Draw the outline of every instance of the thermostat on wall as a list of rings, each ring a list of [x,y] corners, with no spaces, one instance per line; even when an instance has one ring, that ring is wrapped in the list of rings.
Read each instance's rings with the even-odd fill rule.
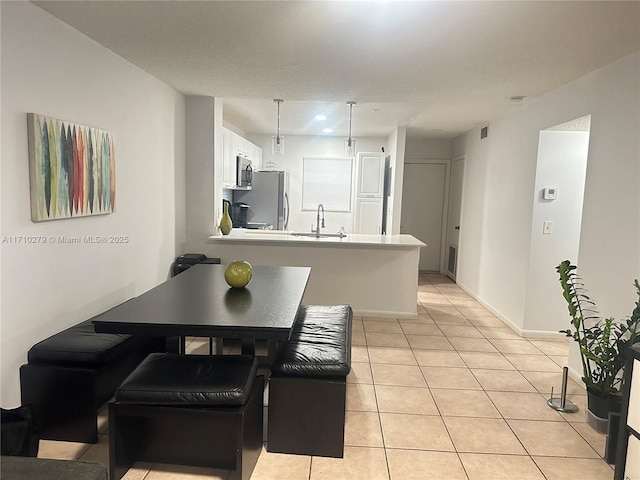
[[[543,193],[543,198],[546,200],[555,200],[557,197],[557,189],[555,188],[544,188]]]

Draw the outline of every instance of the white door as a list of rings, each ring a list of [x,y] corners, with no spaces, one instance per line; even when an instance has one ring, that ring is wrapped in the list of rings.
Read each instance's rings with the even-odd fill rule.
[[[459,252],[458,248],[459,242],[461,212],[462,194],[464,170],[464,157],[460,157],[452,162],[451,181],[449,195],[449,212],[447,226],[447,237],[446,254],[445,271],[446,275],[455,280],[457,271],[457,261]]]
[[[358,170],[356,196],[369,196],[382,197],[383,193],[384,169],[384,153],[358,153],[357,162],[357,172]]]
[[[440,271],[440,266],[445,198],[445,191],[447,172],[447,162],[438,163],[405,163],[404,168],[401,221],[400,232],[412,235],[425,243],[427,246],[420,249],[420,255],[419,270],[424,271]]]
[[[370,197],[359,197],[356,199],[355,212],[355,233],[364,234],[381,234],[382,212],[382,198]]]

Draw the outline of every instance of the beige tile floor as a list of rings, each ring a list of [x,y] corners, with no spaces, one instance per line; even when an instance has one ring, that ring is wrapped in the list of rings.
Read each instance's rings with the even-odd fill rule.
[[[585,394],[583,386],[570,380],[569,396],[582,410],[574,414],[560,414],[545,406],[551,387],[560,390],[562,366],[568,353],[568,342],[561,340],[527,340],[520,337],[452,282],[440,275],[421,274],[418,301],[419,316],[415,319],[376,318],[355,318],[353,325],[352,373],[348,376],[344,459],[336,459],[268,453],[263,450],[251,480],[413,480],[498,480],[555,479],[610,480],[614,471],[602,459],[606,437],[587,426],[584,414]],[[108,464],[108,436],[105,414],[99,421],[101,436],[96,445],[41,440],[40,457],[78,459]],[[127,474],[126,480],[162,480],[227,479],[228,471],[167,465],[136,464]],[[192,338],[187,348],[192,352],[207,353],[206,340]]]

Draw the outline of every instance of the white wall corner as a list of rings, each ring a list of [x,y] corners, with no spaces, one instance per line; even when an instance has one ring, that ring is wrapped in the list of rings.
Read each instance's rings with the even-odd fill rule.
[[[397,127],[390,136],[389,145],[395,145],[391,152],[392,180],[392,195],[391,199],[392,211],[391,234],[400,234],[400,229],[402,202],[404,163],[406,140],[406,127]]]
[[[214,166],[215,144],[214,140],[215,98],[206,96],[186,96],[185,128],[186,154],[186,213],[187,249],[191,249],[198,245],[203,243],[206,238],[214,232]]]

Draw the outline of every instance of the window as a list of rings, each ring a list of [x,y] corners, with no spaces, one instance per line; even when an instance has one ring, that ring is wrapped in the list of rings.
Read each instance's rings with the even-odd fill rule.
[[[303,162],[302,210],[316,210],[319,204],[323,204],[326,211],[351,212],[352,167],[353,163],[353,158],[315,158],[304,157]]]

